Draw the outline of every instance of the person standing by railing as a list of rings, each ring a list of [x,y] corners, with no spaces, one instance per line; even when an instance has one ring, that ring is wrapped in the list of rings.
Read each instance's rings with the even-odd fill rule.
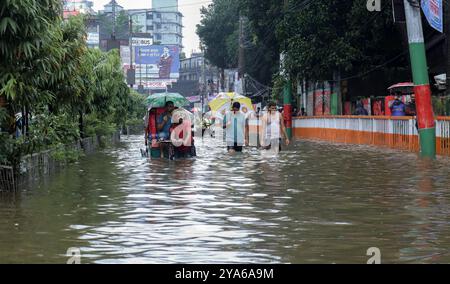
[[[400,97],[396,97],[390,108],[391,110],[391,115],[394,116],[405,116],[406,114],[406,107],[404,103],[398,98]]]
[[[360,116],[364,115],[364,116],[368,115],[368,112],[364,107],[362,103],[363,102],[358,102],[357,105],[357,107],[355,111],[355,115],[362,115]]]
[[[413,97],[410,102],[407,104],[405,108],[406,108],[406,115],[411,116],[416,116],[416,107],[415,100]]]
[[[299,116],[307,116],[306,112],[304,107],[301,107],[300,111],[295,115]]]

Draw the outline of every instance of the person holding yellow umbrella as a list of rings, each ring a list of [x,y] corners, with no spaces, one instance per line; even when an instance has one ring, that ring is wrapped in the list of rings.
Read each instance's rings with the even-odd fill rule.
[[[232,106],[232,111],[225,114],[225,118],[226,124],[226,134],[227,148],[228,152],[232,153],[237,152],[242,152],[244,145],[248,143],[245,137],[245,133],[246,119],[244,114],[240,110],[241,106],[239,102],[234,102]]]
[[[216,98],[209,103],[212,112],[217,118],[221,118],[223,122],[222,125],[225,130],[227,148],[230,153],[237,152],[242,152],[243,145],[247,143],[245,134],[246,128],[246,117],[249,113],[254,112],[252,103],[250,98],[234,93],[220,93]],[[243,111],[247,112],[244,115]]]
[[[234,102],[239,102],[241,107],[240,111],[245,110],[249,112],[254,112],[254,111],[251,99],[242,95],[232,92],[227,93],[219,93],[216,98],[212,100],[209,104],[213,115],[222,113],[224,111],[226,112],[231,110]]]

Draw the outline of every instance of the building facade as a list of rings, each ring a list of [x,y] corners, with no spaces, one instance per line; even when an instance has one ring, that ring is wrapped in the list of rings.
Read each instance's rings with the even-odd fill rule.
[[[89,15],[86,22],[86,26],[87,36],[86,40],[88,47],[93,48],[99,48],[100,43],[99,34],[99,25],[94,12],[93,7],[93,1],[79,0],[62,0],[63,8],[63,16],[66,21],[70,16],[75,16],[80,14]]]
[[[202,84],[202,76],[204,70],[206,82],[212,82],[216,83],[218,80],[218,70],[214,67],[209,64],[205,59],[202,53],[192,53],[191,57],[184,59],[180,60],[180,81],[197,81]]]
[[[180,60],[180,77],[178,81],[171,86],[168,91],[179,93],[186,97],[199,96],[204,92],[211,94],[218,93],[219,72],[217,68],[209,64],[205,59],[202,53],[193,53],[190,58],[187,58]],[[205,82],[203,82],[203,73],[204,77]]]
[[[93,6],[93,1],[81,0],[63,0],[63,8],[65,12],[76,12],[86,14],[92,14],[94,13]]]
[[[139,9],[128,10],[128,11],[132,18],[133,24],[133,33],[146,33],[151,34],[154,42],[164,45],[176,45],[183,49],[182,40],[183,39],[182,32],[182,15],[179,11],[174,12]]]
[[[122,63],[125,70],[132,68],[135,70],[135,83],[133,87],[143,89],[165,89],[165,86],[178,80],[179,55],[182,51],[182,20],[183,16],[178,10],[178,1],[174,0],[152,1],[152,8],[136,9],[123,9],[117,2],[113,0],[103,7],[105,8],[99,11],[98,18],[105,23],[100,28],[100,36],[101,48],[107,50],[106,43],[111,40],[112,15],[114,9],[116,14],[115,29],[115,40],[119,42],[122,58]],[[149,45],[162,45],[171,50],[171,54],[176,54],[177,57],[171,57],[172,66],[169,79],[158,71],[166,70],[154,63],[148,56],[154,57],[148,53],[148,46],[142,42],[149,42]],[[141,46],[147,63],[143,63],[136,59],[140,57]],[[131,42],[132,44],[131,52],[129,48]],[[178,66],[176,72],[174,66]],[[133,40],[129,40],[131,35]]]

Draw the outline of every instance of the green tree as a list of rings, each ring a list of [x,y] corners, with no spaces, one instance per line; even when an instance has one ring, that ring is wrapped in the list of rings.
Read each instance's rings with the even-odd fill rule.
[[[215,0],[207,7],[203,7],[201,10],[201,14],[202,18],[200,23],[197,27],[197,33],[200,39],[206,59],[212,64],[218,67],[221,71],[221,84],[223,87],[224,73],[224,69],[228,68],[232,68],[237,66],[239,15],[239,1],[231,0]]]
[[[91,126],[97,130],[90,134],[96,135],[116,130],[131,118],[145,110],[142,104],[138,103],[126,85],[117,50],[106,53],[93,49],[87,49],[86,41],[85,17],[72,17],[67,21],[60,21],[60,0],[40,0],[0,1],[0,95],[2,102],[0,109],[0,125],[2,132],[6,127],[10,133],[0,133],[0,163],[8,162],[17,168],[21,155],[44,149],[64,149],[63,145],[73,142],[86,134],[86,117],[95,117],[95,122]],[[28,126],[21,129],[26,135],[17,138],[13,135],[15,131],[15,115],[18,111],[22,113],[22,122]],[[27,121],[32,116],[31,124]]]
[[[277,38],[276,29],[283,19],[283,2],[279,0],[268,0],[264,1],[254,0],[240,0],[242,13],[249,19],[249,25],[246,29],[247,38],[249,42],[246,45],[246,71],[253,77],[261,83],[265,85],[272,85],[272,75],[277,73],[279,69],[280,49],[280,40]]]
[[[278,26],[278,37],[285,55],[284,68],[292,75],[300,75],[311,80],[327,80],[333,78],[333,72],[338,71],[349,74],[363,72],[381,64],[401,52],[401,44],[400,37],[392,21],[392,12],[389,5],[385,5],[381,13],[368,13],[364,1],[346,0],[319,0],[310,2],[307,6],[297,5],[297,1],[290,0],[288,4],[283,22]]]
[[[116,16],[115,34],[117,39],[129,39],[129,17],[127,11],[120,11]],[[98,14],[98,17],[100,29],[100,37],[103,39],[110,39],[113,32],[113,20],[112,13],[104,13],[102,14]],[[137,32],[142,27],[137,25],[133,25],[133,32]]]
[[[63,55],[63,51],[58,44],[53,45],[60,40],[61,34],[56,25],[60,22],[59,14],[61,10],[61,2],[57,0],[44,0],[40,1],[25,0],[21,1],[0,1],[0,53],[1,57],[0,70],[0,96],[5,96],[8,102],[8,113],[11,118],[18,112],[27,113],[32,106],[43,101],[49,102],[52,98],[52,93],[45,89],[45,85],[61,75],[57,69],[57,64]],[[14,124],[10,122],[9,129],[10,133],[14,131]]]

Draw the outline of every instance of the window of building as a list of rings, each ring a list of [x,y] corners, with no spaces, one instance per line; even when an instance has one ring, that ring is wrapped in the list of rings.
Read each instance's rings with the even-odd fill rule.
[[[161,14],[160,13],[156,13],[156,17],[160,19],[161,18]]]
[[[153,19],[153,14],[152,13],[148,13],[147,15],[147,19]]]
[[[156,34],[156,38],[157,40],[161,40],[161,38],[162,38],[160,34]]]
[[[156,24],[156,28],[159,29],[161,29],[161,24]]]
[[[148,25],[147,28],[147,30],[153,30],[153,25]]]

